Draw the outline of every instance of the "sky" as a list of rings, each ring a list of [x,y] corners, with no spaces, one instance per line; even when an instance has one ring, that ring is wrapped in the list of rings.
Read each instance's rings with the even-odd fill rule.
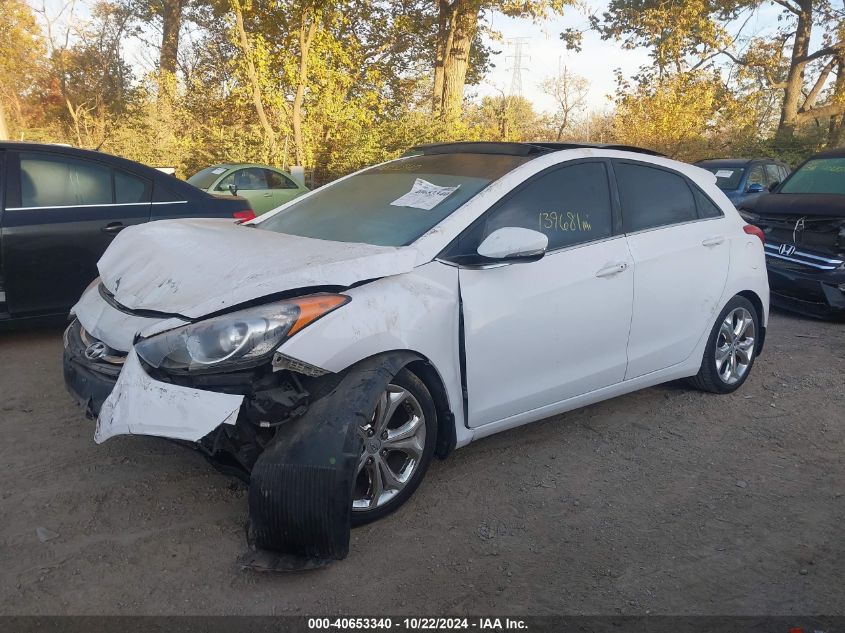
[[[540,86],[544,79],[555,76],[563,64],[571,71],[588,79],[590,83],[587,106],[588,111],[600,112],[611,109],[610,95],[614,95],[616,84],[614,70],[620,68],[626,78],[632,77],[640,67],[651,63],[647,49],[623,50],[619,42],[602,40],[594,31],[588,30],[584,33],[581,52],[567,51],[559,36],[565,28],[586,29],[588,22],[583,13],[574,8],[539,25],[528,20],[513,19],[498,13],[492,14],[487,25],[505,38],[526,38],[523,48],[522,95],[535,104],[535,110],[548,113],[555,109],[553,99],[544,93]],[[513,59],[506,59],[514,50],[503,42],[488,39],[488,44],[502,53],[494,57],[495,67],[480,85],[468,87],[468,92],[479,96],[498,95],[502,89],[509,94],[513,71]],[[773,31],[777,25],[777,17],[780,11],[772,5],[761,9],[743,29],[742,34],[747,36]],[[587,0],[586,11],[601,13],[607,3],[600,0]],[[740,25],[734,24],[731,29],[738,29]]]
[[[512,48],[505,43],[508,38],[523,38],[522,95],[534,103],[537,112],[551,112],[555,110],[554,100],[543,92],[540,85],[545,79],[555,76],[563,64],[571,71],[588,79],[590,84],[587,100],[587,111],[602,112],[613,109],[610,97],[615,91],[616,84],[614,71],[619,68],[625,77],[631,78],[640,67],[651,63],[646,49],[623,50],[619,41],[603,41],[594,31],[589,30],[585,12],[600,13],[606,7],[606,0],[582,0],[583,9],[568,8],[566,12],[541,23],[510,18],[494,11],[486,19],[489,30],[499,33],[505,41],[494,41],[487,37],[487,43],[501,53],[493,57],[494,67],[479,86],[467,86],[466,92],[470,96],[482,97],[488,95],[510,94],[513,70]],[[780,9],[771,4],[760,9],[742,31],[743,36],[763,34],[775,30]],[[126,41],[124,52],[142,74],[156,58],[143,43],[137,40]],[[559,37],[565,28],[576,28],[584,30],[581,52],[567,51]],[[89,0],[77,0],[75,15],[84,19],[88,16]],[[68,0],[43,0],[52,14]],[[42,0],[28,0],[34,6],[40,6]],[[736,24],[730,29],[734,31],[740,27]]]

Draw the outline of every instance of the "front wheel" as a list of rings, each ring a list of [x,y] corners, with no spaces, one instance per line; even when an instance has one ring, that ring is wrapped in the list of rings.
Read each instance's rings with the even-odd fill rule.
[[[432,459],[437,437],[437,416],[435,404],[425,384],[412,372],[404,369],[397,373],[379,399],[374,411],[366,423],[357,429],[363,441],[363,449],[358,463],[352,498],[352,526],[362,525],[379,519],[394,511],[410,497],[420,483]]]
[[[698,374],[690,380],[694,387],[706,391],[723,394],[730,393],[739,388],[746,380],[754,363],[759,329],[759,315],[751,302],[740,296],[735,296],[724,308],[717,319],[711,331]]]

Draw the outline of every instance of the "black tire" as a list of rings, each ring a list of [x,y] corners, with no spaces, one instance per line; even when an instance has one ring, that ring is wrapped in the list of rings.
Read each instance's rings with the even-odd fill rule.
[[[414,470],[402,489],[389,500],[382,505],[372,509],[362,510],[353,509],[351,517],[351,525],[355,527],[367,524],[382,518],[395,511],[408,500],[420,484],[432,460],[436,446],[438,425],[436,405],[426,385],[413,373],[406,369],[402,369],[391,379],[390,384],[404,388],[415,398],[423,412],[426,432],[425,441],[421,457]]]
[[[742,296],[737,295],[732,298],[720,313],[711,329],[698,374],[688,380],[694,388],[704,391],[719,394],[726,394],[737,390],[745,381],[751,373],[760,339],[759,316],[753,304]],[[754,345],[747,368],[739,379],[731,383],[726,382],[719,373],[715,356],[717,343],[721,326],[726,317],[737,308],[743,308],[749,312],[752,318],[754,327]]]

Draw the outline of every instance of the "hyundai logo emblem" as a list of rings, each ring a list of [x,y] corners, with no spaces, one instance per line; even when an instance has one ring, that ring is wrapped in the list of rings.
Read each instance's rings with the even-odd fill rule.
[[[84,352],[84,356],[89,360],[99,360],[106,356],[108,352],[108,348],[103,342],[95,342],[87,347]]]
[[[787,244],[781,244],[779,247],[779,254],[785,256],[789,256],[793,255],[796,249],[795,245]]]

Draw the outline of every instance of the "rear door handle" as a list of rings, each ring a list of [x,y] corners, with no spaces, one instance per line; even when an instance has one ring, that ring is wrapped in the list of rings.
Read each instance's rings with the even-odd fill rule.
[[[701,244],[706,247],[710,247],[718,245],[723,243],[725,239],[724,236],[719,235],[704,239]]]
[[[263,194],[263,197],[270,197],[272,196],[272,192],[267,192]]]
[[[115,234],[119,232],[126,227],[123,223],[119,222],[113,222],[108,224],[101,229],[103,233]]]
[[[628,266],[627,262],[616,262],[618,263],[611,264],[604,267],[595,273],[595,277],[607,277],[615,275],[620,273],[626,270]]]

